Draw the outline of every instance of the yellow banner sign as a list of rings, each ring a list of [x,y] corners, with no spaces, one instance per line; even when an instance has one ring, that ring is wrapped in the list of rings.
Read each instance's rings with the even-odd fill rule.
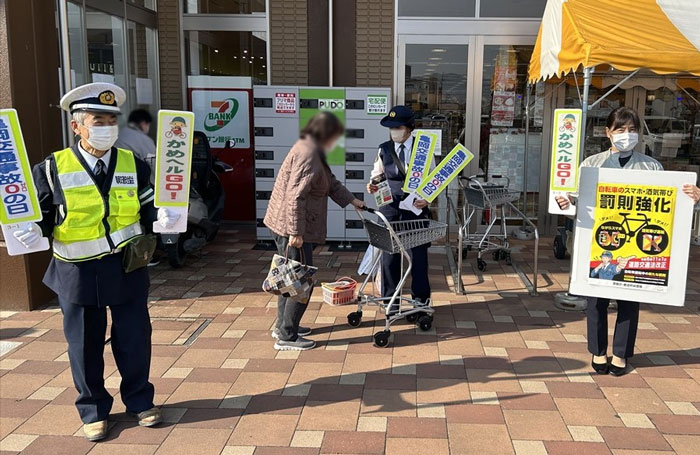
[[[416,193],[420,197],[431,202],[444,190],[455,177],[457,177],[466,166],[473,158],[473,154],[462,145],[458,144],[452,150],[421,183]]]
[[[589,284],[655,291],[664,291],[668,288],[671,253],[671,240],[677,189],[673,187],[610,183],[600,183],[597,187],[590,265]]]
[[[40,221],[42,216],[31,171],[31,167],[28,158],[16,109],[1,109],[0,114],[0,223],[5,224]]]
[[[419,187],[429,171],[432,160],[437,143],[438,138],[436,134],[423,131],[417,131],[414,140],[410,163],[406,169],[406,176],[403,188],[403,192],[410,193],[415,192]]]

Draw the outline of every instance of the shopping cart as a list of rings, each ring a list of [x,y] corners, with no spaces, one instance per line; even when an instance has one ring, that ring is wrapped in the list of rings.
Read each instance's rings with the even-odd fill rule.
[[[468,210],[464,211],[464,219],[461,228],[462,243],[461,248],[476,249],[477,253],[477,266],[480,271],[486,270],[486,263],[482,257],[484,253],[492,251],[494,260],[505,260],[507,264],[511,264],[511,255],[506,228],[505,206],[520,199],[520,191],[509,189],[510,182],[509,178],[498,175],[491,176],[489,180],[482,174],[469,177],[460,177],[459,185],[466,201]],[[478,210],[483,211],[489,215],[489,223],[484,233],[469,232],[470,223]],[[500,219],[500,232],[492,232],[495,225]]]
[[[391,324],[398,320],[403,318],[412,323],[417,322],[422,331],[431,330],[434,310],[430,301],[425,302],[402,296],[403,286],[411,271],[412,261],[408,251],[412,248],[423,245],[442,238],[446,235],[447,224],[433,220],[425,219],[389,222],[383,214],[371,208],[364,209],[378,218],[377,222],[368,219],[360,212],[364,227],[368,235],[369,243],[377,249],[373,257],[370,271],[359,289],[357,298],[358,310],[347,315],[349,325],[356,327],[360,325],[362,318],[362,308],[366,305],[376,305],[386,314],[385,330],[374,333],[374,342],[377,347],[386,347],[389,342]],[[393,295],[388,297],[379,297],[372,295],[364,294],[364,290],[371,281],[375,273],[380,273],[382,252],[388,254],[401,254],[401,278]]]

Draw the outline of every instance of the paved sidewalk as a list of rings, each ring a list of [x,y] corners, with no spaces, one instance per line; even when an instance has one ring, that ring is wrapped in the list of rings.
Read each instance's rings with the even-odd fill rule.
[[[59,311],[55,308],[25,313],[0,314],[0,454],[184,454],[267,455],[362,454],[625,455],[698,454],[700,438],[700,249],[693,248],[685,309],[644,305],[640,321],[634,372],[622,378],[590,375],[583,314],[558,311],[553,306],[553,294],[566,286],[568,262],[553,259],[550,239],[542,239],[540,297],[530,297],[511,267],[490,262],[485,274],[477,274],[473,256],[468,256],[463,278],[469,295],[456,297],[443,250],[434,249],[430,257],[434,304],[437,308],[433,330],[424,333],[407,323],[397,324],[389,348],[374,348],[370,335],[383,324],[379,313],[367,307],[362,327],[352,328],[345,321],[351,307],[328,307],[315,294],[303,321],[313,329],[318,348],[304,353],[274,351],[269,331],[276,314],[276,299],[260,291],[272,252],[254,250],[254,230],[230,228],[222,231],[217,242],[181,270],[173,270],[165,263],[152,270],[151,307],[154,346],[151,376],[167,423],[155,429],[140,428],[125,413],[119,397],[119,377],[108,345],[106,349],[106,386],[115,397],[109,440],[95,445],[82,438]],[[355,274],[362,253],[331,253],[325,247],[314,252],[320,280]],[[529,272],[530,251],[522,244],[513,259]]]

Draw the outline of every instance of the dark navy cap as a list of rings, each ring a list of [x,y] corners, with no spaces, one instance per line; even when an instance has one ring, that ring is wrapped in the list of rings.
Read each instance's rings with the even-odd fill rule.
[[[398,105],[400,106],[394,106],[388,114],[381,120],[380,124],[385,127],[390,128],[397,128],[403,126],[414,126],[415,114],[408,106]]]

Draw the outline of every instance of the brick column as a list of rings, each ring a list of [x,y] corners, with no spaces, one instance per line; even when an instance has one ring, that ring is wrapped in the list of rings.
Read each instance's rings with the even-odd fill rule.
[[[158,34],[161,107],[165,109],[183,109],[183,87],[186,81],[183,81],[181,63],[184,50],[181,46],[181,27],[180,20],[181,0],[158,0],[157,6],[158,10]]]
[[[357,5],[356,28],[356,43],[357,73],[356,80],[357,86],[391,87],[393,83],[394,57],[393,49],[394,45],[394,0],[356,0]]]
[[[308,60],[307,11],[307,0],[272,0],[270,4],[269,19],[270,29],[270,48],[271,58],[270,65],[272,84],[277,85],[307,85],[309,76]]]

